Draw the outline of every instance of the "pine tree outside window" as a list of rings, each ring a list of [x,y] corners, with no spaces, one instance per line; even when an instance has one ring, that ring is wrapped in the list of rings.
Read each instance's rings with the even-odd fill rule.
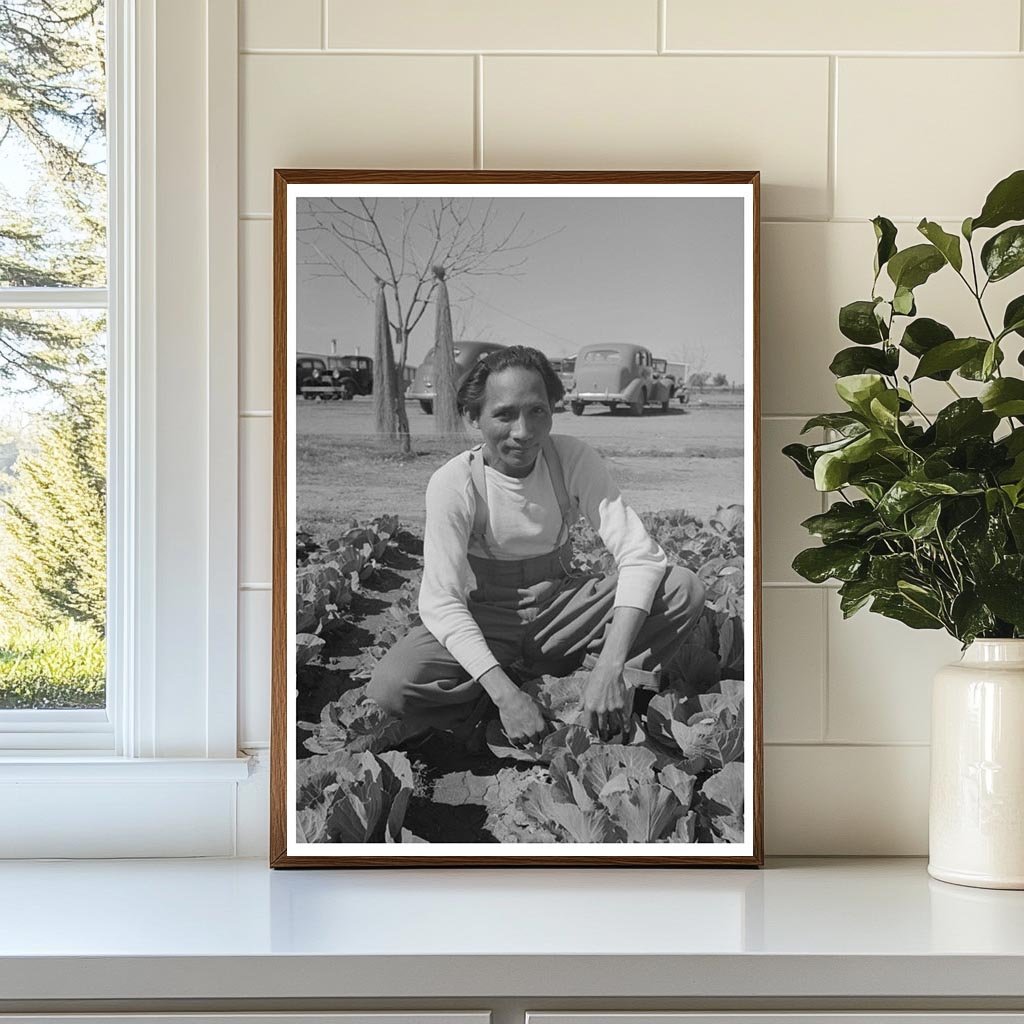
[[[104,748],[110,735],[107,705],[107,264],[107,62],[104,0],[0,0],[0,728],[6,737],[37,733],[41,724],[82,733],[74,746]]]

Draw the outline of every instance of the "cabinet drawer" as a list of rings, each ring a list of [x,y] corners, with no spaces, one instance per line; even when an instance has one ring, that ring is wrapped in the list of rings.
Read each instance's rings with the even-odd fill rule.
[[[624,1012],[595,1013],[585,1012],[529,1012],[525,1024],[1024,1024],[1024,1013],[1010,1012],[973,1013],[969,1012],[897,1012],[847,1012],[713,1013],[709,1012],[689,1013],[663,1012],[632,1013]]]
[[[490,1024],[490,1013],[457,1011],[389,1012],[356,1011],[346,1012],[302,1014],[294,1013],[217,1013],[213,1012],[144,1014],[82,1014],[0,1015],[0,1024]]]

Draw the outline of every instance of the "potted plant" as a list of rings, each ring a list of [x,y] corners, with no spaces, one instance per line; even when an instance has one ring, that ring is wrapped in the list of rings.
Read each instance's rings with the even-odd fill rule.
[[[826,428],[824,444],[789,444],[783,451],[818,489],[834,497],[827,510],[802,524],[823,543],[800,552],[792,564],[797,573],[814,583],[836,578],[844,618],[865,607],[917,629],[944,629],[964,644],[961,661],[938,672],[933,689],[929,872],[941,879],[972,885],[1024,888],[1024,433],[1024,384],[1019,337],[1024,337],[1024,293],[1015,297],[997,314],[987,290],[1024,266],[1024,172],[1018,170],[992,188],[979,215],[965,219],[958,235],[925,218],[916,227],[923,239],[899,249],[895,224],[881,216],[872,219],[876,240],[872,297],[848,303],[839,312],[839,332],[853,344],[837,352],[830,365],[844,410],[813,416],[803,429]],[[975,327],[949,326],[918,313],[915,290],[938,272],[957,275],[974,300],[979,314]],[[949,392],[948,405],[928,416],[919,399],[922,381],[934,381]]]

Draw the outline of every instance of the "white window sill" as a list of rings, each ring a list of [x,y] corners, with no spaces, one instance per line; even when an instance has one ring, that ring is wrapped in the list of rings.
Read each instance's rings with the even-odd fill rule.
[[[106,755],[91,755],[81,752],[67,754],[32,752],[0,755],[0,783],[41,782],[190,782],[243,782],[250,774],[251,758],[129,758]]]

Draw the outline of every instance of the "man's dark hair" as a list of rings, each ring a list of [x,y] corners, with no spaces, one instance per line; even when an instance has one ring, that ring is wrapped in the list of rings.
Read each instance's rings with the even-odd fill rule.
[[[565,392],[563,384],[544,354],[534,348],[523,346],[511,346],[493,352],[477,361],[459,387],[457,401],[459,411],[474,420],[478,419],[483,406],[487,379],[491,374],[515,367],[536,371],[543,380],[549,403],[552,408],[564,397]]]

